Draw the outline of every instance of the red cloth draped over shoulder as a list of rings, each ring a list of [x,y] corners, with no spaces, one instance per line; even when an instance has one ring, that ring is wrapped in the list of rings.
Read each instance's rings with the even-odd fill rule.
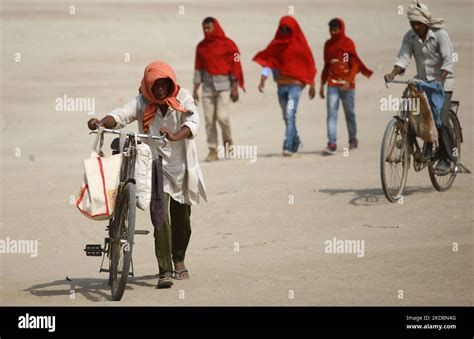
[[[232,74],[237,80],[241,88],[245,90],[243,73],[240,60],[240,52],[235,42],[226,36],[217,19],[213,18],[212,17],[214,29],[212,33],[205,32],[205,38],[198,44],[196,49],[195,68],[197,70],[205,70],[212,75],[223,75]]]
[[[317,71],[313,56],[304,34],[296,20],[290,16],[283,16],[280,21],[278,28],[274,38],[266,48],[255,55],[253,60],[262,66],[278,70],[280,74],[294,78],[305,84],[313,84]],[[280,30],[283,26],[287,26],[292,32],[288,35],[281,34]]]
[[[356,49],[354,42],[350,38],[345,35],[345,25],[342,19],[336,18],[341,24],[341,28],[338,34],[332,34],[330,39],[326,41],[324,48],[324,59],[326,64],[329,65],[330,60],[333,59],[344,60],[344,53],[349,53],[349,61],[358,63],[358,69],[361,73],[367,77],[371,76],[373,72],[365,66],[357,54]]]

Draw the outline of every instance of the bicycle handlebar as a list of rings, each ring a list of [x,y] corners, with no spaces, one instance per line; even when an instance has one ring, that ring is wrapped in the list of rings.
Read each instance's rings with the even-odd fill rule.
[[[148,135],[147,134],[143,134],[131,132],[125,132],[126,135],[129,136],[133,134],[134,135],[137,137],[141,138],[148,139]],[[121,133],[121,131],[120,130],[108,129],[104,128],[103,131],[107,133],[116,134],[120,135]],[[153,135],[152,137],[153,139],[165,141],[165,135],[155,136]],[[91,131],[91,133],[99,133],[96,131]],[[96,124],[96,127],[100,127],[100,125]]]
[[[413,82],[409,81],[403,81],[397,80],[394,80],[390,81],[386,81],[386,83],[390,83],[405,84],[409,84]]]
[[[403,81],[399,80],[395,80],[387,81],[385,78],[385,84],[387,88],[389,83],[401,84],[410,85],[414,85],[420,81],[421,80],[415,79],[407,80]]]

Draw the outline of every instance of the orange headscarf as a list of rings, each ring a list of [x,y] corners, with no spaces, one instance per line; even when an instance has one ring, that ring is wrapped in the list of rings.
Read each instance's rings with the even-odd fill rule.
[[[143,129],[145,133],[149,133],[149,126],[154,117],[158,107],[158,105],[166,105],[175,110],[183,112],[188,111],[176,98],[181,87],[177,83],[175,74],[171,66],[164,62],[159,61],[155,61],[146,66],[139,91],[141,95],[145,98],[146,103],[144,111],[143,122]],[[158,100],[151,91],[155,81],[163,78],[169,78],[172,82],[171,94],[163,100]]]

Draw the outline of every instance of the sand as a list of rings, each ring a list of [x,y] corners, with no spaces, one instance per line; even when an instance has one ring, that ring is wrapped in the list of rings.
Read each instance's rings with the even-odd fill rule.
[[[347,132],[341,110],[338,129],[339,153],[331,158],[320,154],[326,143],[326,103],[319,98],[309,101],[306,89],[299,104],[297,125],[305,148],[291,159],[281,157],[284,126],[277,101],[275,84],[269,81],[264,95],[257,91],[260,67],[250,59],[271,40],[280,17],[288,13],[288,1],[246,1],[153,2],[75,2],[75,14],[70,16],[70,2],[1,2],[2,55],[1,68],[1,211],[0,240],[38,240],[38,256],[26,254],[0,254],[0,305],[314,305],[472,305],[473,187],[472,175],[460,173],[450,191],[439,193],[431,185],[427,170],[416,173],[410,168],[403,204],[390,204],[383,195],[379,174],[379,154],[383,130],[394,112],[380,112],[380,98],[402,95],[402,85],[385,88],[382,75],[390,71],[402,38],[409,26],[405,15],[397,15],[399,3],[374,1],[293,1],[294,12],[312,48],[319,72],[323,69],[322,50],[328,36],[327,21],[336,16],[346,19],[347,33],[355,40],[360,56],[374,72],[372,79],[357,76],[356,103],[360,148],[345,155]],[[169,290],[155,290],[157,268],[152,235],[137,236],[133,256],[135,272],[120,303],[110,303],[106,274],[99,274],[100,258],[86,257],[83,251],[85,243],[103,243],[105,223],[88,220],[71,203],[77,194],[82,177],[81,161],[88,156],[93,139],[85,124],[90,117],[86,111],[56,111],[56,98],[95,98],[96,117],[101,117],[136,94],[145,64],[158,58],[172,64],[183,87],[191,88],[195,46],[202,37],[200,22],[208,14],[218,18],[228,36],[235,40],[241,50],[247,90],[238,103],[231,105],[231,122],[236,144],[257,146],[258,156],[254,164],[242,158],[202,164],[210,201],[192,208],[192,235],[186,262],[192,279],[178,282]],[[462,164],[473,170],[473,48],[472,1],[429,1],[433,15],[444,17],[459,59],[455,66],[456,86],[453,98],[461,101],[459,115],[463,127]],[[326,240],[364,240],[364,255],[324,253]],[[204,160],[207,150],[204,123],[197,138],[199,157]],[[137,229],[153,230],[148,212],[138,212]],[[414,75],[413,62],[407,76]]]

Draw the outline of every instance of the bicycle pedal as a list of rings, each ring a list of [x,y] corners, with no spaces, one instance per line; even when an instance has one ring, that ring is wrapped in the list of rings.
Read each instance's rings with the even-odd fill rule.
[[[147,235],[151,232],[147,230],[136,230],[135,229],[134,234],[139,235]]]
[[[86,256],[102,256],[103,252],[103,250],[100,244],[87,244],[84,250],[86,252]]]

